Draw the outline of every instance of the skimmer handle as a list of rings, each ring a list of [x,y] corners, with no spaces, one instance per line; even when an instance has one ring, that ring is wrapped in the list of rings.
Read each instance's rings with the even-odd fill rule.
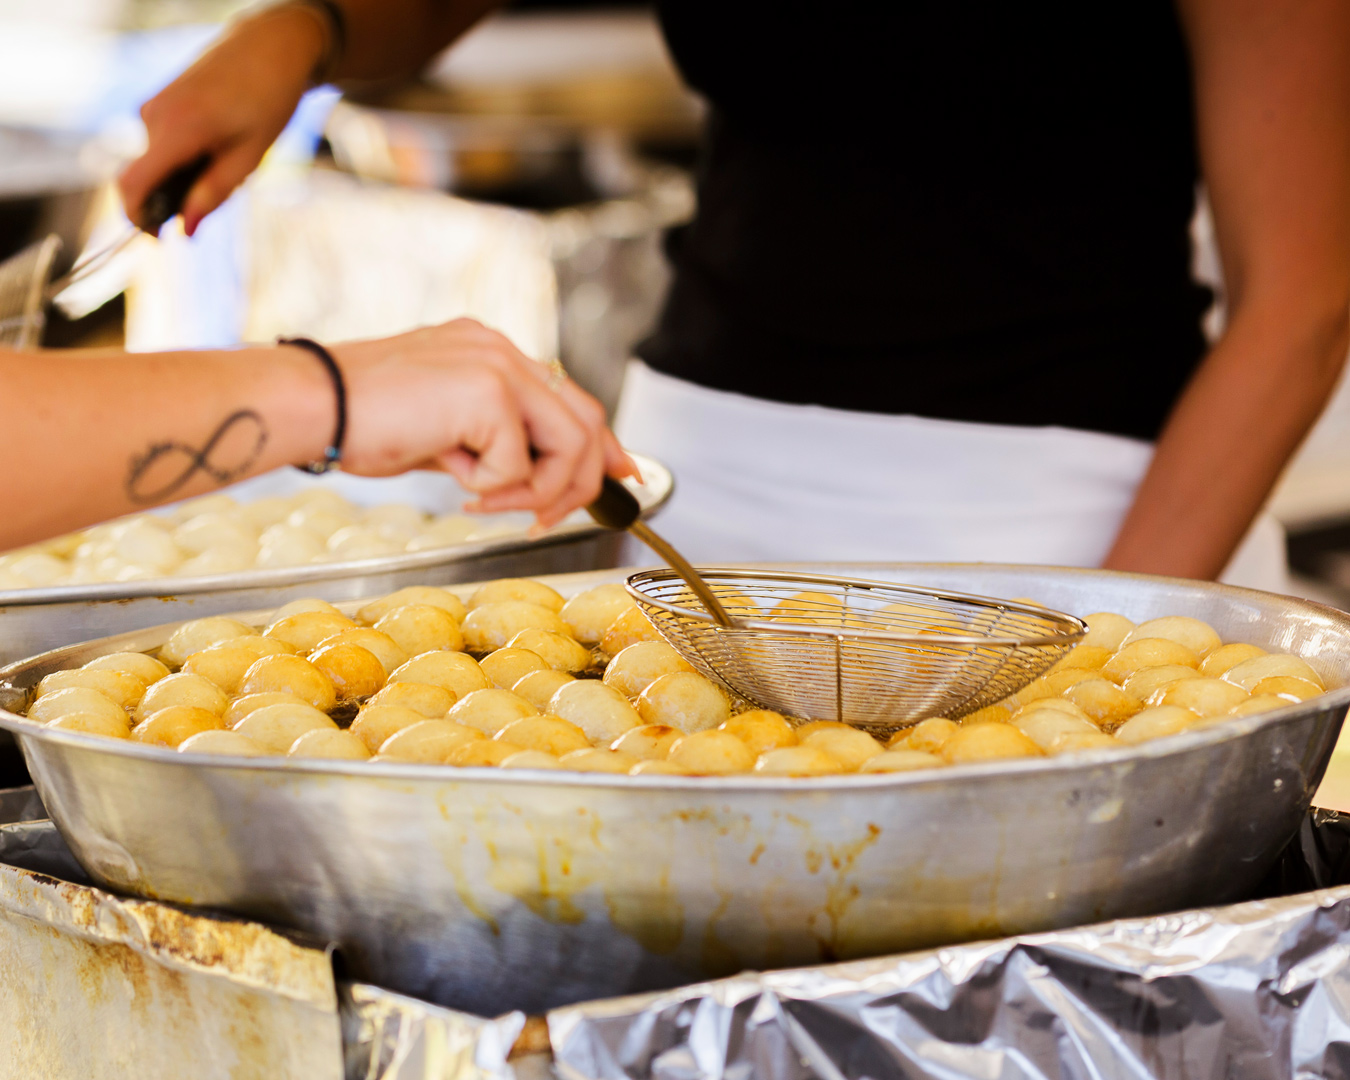
[[[588,513],[597,523],[606,528],[622,531],[628,529],[640,519],[641,507],[637,499],[623,483],[613,477],[604,476],[600,495],[587,508]]]
[[[148,195],[142,207],[140,229],[156,237],[167,222],[182,211],[184,201],[193,186],[211,163],[210,155],[204,154],[190,162],[176,169]]]

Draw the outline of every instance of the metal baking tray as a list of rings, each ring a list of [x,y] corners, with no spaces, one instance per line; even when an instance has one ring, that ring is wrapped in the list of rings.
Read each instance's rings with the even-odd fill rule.
[[[1028,596],[1069,612],[1119,611],[1136,620],[1181,612],[1207,620],[1226,638],[1303,655],[1336,690],[1300,705],[1120,751],[969,765],[920,774],[802,779],[623,777],[277,759],[208,759],[41,727],[0,712],[0,726],[15,733],[45,804],[77,858],[96,882],[123,892],[222,909],[302,929],[340,943],[354,976],[407,994],[489,1015],[515,1007],[534,1011],[595,997],[668,986],[748,968],[810,964],[1232,901],[1248,892],[1298,827],[1328,760],[1350,701],[1350,615],[1304,601],[1205,583],[1094,571],[1012,566],[799,564],[794,569],[938,586],[995,596]],[[49,653],[0,671],[15,688],[108,651],[157,646],[172,629],[164,627]],[[548,579],[566,595],[623,576],[612,571]]]

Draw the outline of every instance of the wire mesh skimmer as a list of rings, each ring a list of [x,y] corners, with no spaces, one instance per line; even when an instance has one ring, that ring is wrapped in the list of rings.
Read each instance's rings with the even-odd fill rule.
[[[795,718],[840,720],[865,729],[889,730],[930,716],[958,717],[1008,696],[1045,671],[1083,636],[1087,625],[1075,617],[1029,604],[900,584],[767,571],[709,568],[699,571],[733,621],[733,626],[719,626],[699,603],[690,587],[673,570],[645,570],[628,578],[628,589],[663,636],[703,673],[748,701]]]

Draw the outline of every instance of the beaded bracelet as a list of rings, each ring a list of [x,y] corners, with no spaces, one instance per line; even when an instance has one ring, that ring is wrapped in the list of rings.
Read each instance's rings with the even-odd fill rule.
[[[325,347],[310,339],[302,337],[278,338],[278,344],[295,346],[310,352],[323,364],[333,383],[336,400],[336,425],[331,443],[325,451],[322,459],[294,467],[315,475],[326,473],[340,466],[347,421],[347,398],[345,381],[340,368],[331,354]]]

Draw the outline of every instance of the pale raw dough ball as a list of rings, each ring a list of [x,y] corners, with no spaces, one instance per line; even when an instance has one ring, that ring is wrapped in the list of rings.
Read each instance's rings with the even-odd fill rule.
[[[136,676],[122,671],[81,669],[54,672],[42,678],[37,687],[36,694],[38,699],[57,691],[77,687],[83,687],[98,691],[123,708],[132,708],[144,697],[147,688],[145,682]]]
[[[333,709],[337,701],[337,694],[332,680],[307,660],[298,656],[278,654],[261,658],[249,667],[239,687],[240,695],[267,692],[281,692],[293,694],[320,711],[327,713]]]
[[[434,651],[414,657],[398,668],[389,676],[389,682],[416,682],[442,687],[453,692],[459,700],[476,690],[489,688],[491,683],[476,660],[462,653],[449,651]]]
[[[433,651],[459,651],[464,648],[465,638],[453,615],[441,607],[414,604],[396,608],[388,612],[377,621],[374,628],[390,637],[412,657]]]
[[[214,492],[186,500],[173,507],[167,515],[170,521],[184,522],[203,514],[230,514],[240,512],[242,507],[232,496],[223,492]]]
[[[664,641],[643,641],[629,646],[613,658],[606,667],[603,681],[630,698],[635,698],[642,694],[653,681],[662,676],[676,672],[692,672],[696,670],[676,650]]]
[[[78,713],[83,713],[106,717],[109,721],[118,720],[126,721],[127,715],[126,710],[97,690],[83,687],[76,687],[54,692],[34,702],[28,709],[26,714],[29,719],[42,723],[49,723],[63,716]]]
[[[409,586],[368,603],[357,611],[357,619],[364,624],[372,625],[395,609],[410,605],[438,607],[450,614],[457,623],[462,623],[467,613],[465,604],[459,597],[445,589],[429,586]]]
[[[151,576],[161,576],[173,572],[183,559],[183,554],[176,545],[165,524],[147,517],[128,518],[124,523],[114,526],[109,536],[114,546],[114,554],[126,563],[143,569]]]
[[[1254,658],[1238,664],[1225,673],[1221,678],[1250,691],[1264,679],[1274,676],[1288,676],[1305,679],[1322,689],[1323,683],[1316,673],[1303,659],[1287,654],[1273,654]]]
[[[1321,687],[1305,679],[1286,675],[1278,675],[1262,679],[1253,686],[1251,692],[1252,696],[1274,696],[1294,702],[1301,702],[1320,695],[1324,692]]]
[[[237,722],[231,730],[252,738],[265,749],[275,754],[285,754],[300,736],[311,730],[337,730],[336,724],[324,713],[308,705],[275,704],[256,709]]]
[[[1238,664],[1257,657],[1267,655],[1267,651],[1258,646],[1241,643],[1231,643],[1214,650],[1205,657],[1200,666],[1200,673],[1206,677],[1219,678]]]
[[[148,744],[175,748],[188,738],[201,732],[223,728],[223,721],[217,713],[189,705],[171,705],[154,712],[136,724],[131,733],[132,740]]]
[[[267,754],[267,750],[250,737],[234,731],[219,729],[202,731],[182,741],[177,748],[180,753],[196,753],[227,756],[252,757]]]
[[[686,776],[693,775],[687,768],[667,760],[641,760],[629,770],[629,775],[633,776],[654,775],[665,775]]]
[[[623,752],[644,760],[662,760],[666,758],[671,747],[684,736],[684,732],[667,725],[644,725],[626,731],[610,744],[610,749]]]
[[[256,529],[265,529],[284,521],[293,508],[290,499],[282,496],[265,496],[244,504],[238,508],[238,516]]]
[[[1089,629],[1078,647],[1087,646],[1101,647],[1113,652],[1119,649],[1124,640],[1134,630],[1134,623],[1121,615],[1108,612],[1098,612],[1085,617],[1084,621],[1088,624]]]
[[[1099,679],[1103,676],[1100,671],[1070,668],[1049,673],[1029,683],[1008,700],[1020,706],[1041,698],[1056,697],[1062,694],[1075,684],[1092,679]]]
[[[486,605],[507,602],[525,602],[543,607],[555,613],[560,612],[564,605],[564,597],[548,586],[530,579],[508,578],[489,582],[479,587],[473,594],[468,605],[470,611]]]
[[[289,756],[338,760],[366,760],[371,757],[371,752],[360,738],[349,731],[335,729],[315,728],[298,737],[287,752]]]
[[[64,560],[52,554],[43,552],[31,552],[26,554],[12,557],[12,561],[7,561],[6,569],[14,580],[10,587],[19,588],[46,587],[62,583],[68,574],[70,567]]]
[[[953,764],[1011,758],[1040,756],[1043,752],[1029,737],[1012,725],[999,723],[988,723],[971,726],[962,726],[943,744],[939,755],[947,762]]]
[[[890,750],[869,758],[859,766],[858,773],[865,774],[907,772],[925,770],[944,766],[945,762],[939,757],[933,754],[920,751],[906,750]]]
[[[493,688],[475,691],[462,698],[450,711],[447,719],[493,736],[514,720],[538,715],[537,711],[529,702],[510,691]]]
[[[398,541],[402,546],[421,533],[428,521],[428,515],[415,507],[407,504],[389,503],[367,509],[361,517],[361,523],[373,529],[383,538]]]
[[[1037,709],[1015,720],[1013,724],[1044,751],[1054,752],[1059,741],[1065,735],[1077,733],[1093,733],[1099,730],[1092,721],[1051,709]]]
[[[636,603],[623,584],[614,583],[599,586],[581,593],[567,601],[559,612],[573,638],[586,645],[595,646],[599,644],[607,630],[618,616],[635,607]]]
[[[223,714],[229,702],[228,696],[216,685],[203,677],[189,673],[177,673],[158,681],[148,688],[135,710],[135,719],[140,720],[163,708],[180,705],[201,708],[218,716]]]
[[[455,693],[441,686],[411,682],[390,682],[369,701],[373,705],[397,705],[411,710],[429,719],[443,719],[457,700]]]
[[[289,616],[310,612],[318,612],[342,616],[340,610],[334,605],[324,600],[317,598],[302,598],[290,602],[277,609],[272,616],[272,622],[276,622]]]
[[[583,772],[621,774],[629,773],[639,760],[626,753],[607,749],[594,748],[573,751],[559,759],[560,768],[572,771]]]
[[[1163,665],[1158,667],[1145,668],[1126,679],[1122,685],[1124,692],[1142,702],[1147,700],[1158,690],[1180,681],[1200,679],[1202,675],[1195,669],[1180,665]]]
[[[254,567],[257,555],[256,545],[248,547],[213,547],[184,561],[175,571],[175,576],[186,577],[194,577],[237,573]]]
[[[756,757],[742,741],[729,733],[717,730],[701,730],[677,740],[669,751],[668,760],[689,770],[695,775],[727,775],[751,771],[756,762]]]
[[[146,654],[137,652],[117,652],[96,658],[83,665],[83,670],[103,670],[122,671],[137,677],[148,686],[170,674],[169,668],[160,661]]]
[[[1079,644],[1050,668],[1050,673],[1068,669],[1079,669],[1093,671],[1099,670],[1113,654],[1113,650],[1100,646]]]
[[[309,705],[306,701],[292,694],[281,692],[266,692],[245,695],[232,700],[221,717],[227,728],[232,728],[248,714],[262,707],[279,704],[298,705]]]
[[[1114,737],[1104,732],[1092,732],[1070,733],[1063,736],[1057,741],[1053,752],[1057,755],[1105,749],[1120,749],[1123,745]]]
[[[286,524],[294,528],[306,530],[319,538],[326,540],[329,536],[352,523],[356,515],[352,510],[319,504],[301,505],[287,517]]]
[[[1290,700],[1272,695],[1262,695],[1251,697],[1234,708],[1228,715],[1234,717],[1258,714],[1288,707],[1293,704]]]
[[[655,627],[642,610],[636,606],[619,614],[605,632],[600,643],[600,650],[610,656],[615,656],[625,648],[639,641],[658,641],[663,640]]]
[[[814,732],[801,741],[801,745],[816,748],[835,758],[849,771],[856,770],[863,762],[883,752],[882,744],[865,732],[855,729],[846,731],[831,730]]]
[[[564,634],[537,628],[528,628],[519,632],[507,643],[507,647],[529,650],[540,656],[550,668],[571,673],[584,671],[593,665],[591,651]]]
[[[726,696],[719,687],[701,675],[691,672],[675,672],[660,677],[651,683],[637,699],[637,709],[644,722],[666,724],[690,733],[716,728],[730,717],[730,709]]]
[[[336,560],[354,560],[385,557],[403,553],[407,541],[398,541],[384,537],[376,529],[358,524],[339,528],[329,536],[326,545],[328,551]]]
[[[446,763],[458,767],[498,767],[512,757],[521,752],[525,748],[494,740],[478,740],[455,747],[446,757]]]
[[[1225,715],[1249,697],[1247,691],[1219,679],[1197,678],[1178,682],[1155,691],[1148,699],[1150,706],[1176,705],[1190,710],[1202,718]]]
[[[506,645],[524,629],[542,629],[564,634],[567,628],[556,612],[542,606],[522,601],[504,601],[486,604],[471,609],[463,624],[464,639],[469,649],[475,652],[486,653]]]
[[[1106,679],[1095,679],[1077,683],[1065,692],[1064,697],[1083,709],[1089,718],[1104,728],[1111,729],[1140,710],[1142,703]]]
[[[1199,719],[1196,713],[1177,705],[1161,705],[1143,710],[1120,726],[1114,734],[1119,742],[1132,745],[1155,738],[1176,734],[1195,725]]]
[[[501,762],[499,767],[509,769],[538,769],[557,770],[562,767],[557,758],[549,753],[536,750],[526,749],[515,752]]]
[[[496,687],[503,689],[512,689],[516,683],[532,672],[551,670],[542,657],[526,648],[509,646],[494,651],[482,659],[480,665],[484,673]]]
[[[372,628],[362,627],[355,627],[340,632],[321,641],[318,647],[323,648],[335,645],[355,645],[376,656],[384,671],[386,677],[409,659],[409,654],[389,636]]]
[[[844,603],[838,596],[814,591],[802,591],[777,603],[768,616],[776,621],[794,624],[823,625],[841,625],[844,620]]]
[[[279,522],[266,528],[260,536],[257,564],[261,568],[281,568],[307,565],[321,559],[326,553],[325,541],[307,529]]]
[[[846,770],[843,764],[833,757],[814,747],[802,746],[791,746],[768,751],[760,755],[754,765],[753,770],[756,775],[771,776],[806,777],[840,774]]]
[[[345,630],[355,628],[355,623],[344,615],[315,611],[289,615],[274,621],[264,630],[264,636],[287,645],[295,652],[308,653],[317,647],[319,643]]]
[[[544,667],[544,669],[528,673],[520,678],[510,689],[527,700],[542,712],[547,711],[549,701],[563,685],[576,680],[566,673]]]
[[[119,709],[119,717],[108,713],[74,712],[64,714],[50,721],[46,726],[57,729],[73,731],[113,738],[125,739],[130,736],[131,728],[130,719],[125,711]]]
[[[1199,657],[1204,657],[1222,645],[1221,638],[1215,630],[1203,621],[1187,616],[1168,616],[1149,620],[1140,624],[1127,636],[1122,645],[1127,645],[1137,640],[1153,638],[1171,640],[1183,645]]]
[[[362,708],[348,730],[361,739],[371,753],[378,752],[386,741],[398,732],[429,719],[414,710],[398,705],[376,704]],[[460,725],[453,725],[457,730]]]
[[[974,711],[963,716],[960,722],[967,724],[986,722],[1007,722],[1012,716],[1015,708],[1019,707],[1015,701],[1009,698],[1006,702],[996,703]]]
[[[579,727],[555,716],[542,715],[525,717],[508,723],[494,736],[497,740],[529,750],[547,753],[557,757],[575,750],[588,748],[590,744],[585,734]]]
[[[937,753],[946,742],[958,729],[959,725],[949,719],[943,718],[928,718],[911,727],[895,733],[888,742],[887,749],[905,749],[931,753]]]
[[[643,719],[622,694],[597,680],[572,680],[557,690],[549,704],[548,712],[569,721],[582,729],[592,743],[607,745],[628,730],[643,725]]]
[[[791,724],[779,713],[769,710],[755,709],[733,716],[722,724],[719,728],[741,739],[756,756],[771,750],[798,744],[798,737]]]
[[[322,646],[309,655],[310,662],[331,681],[335,689],[338,701],[359,701],[379,692],[385,682],[386,675],[384,666],[374,654],[361,646],[349,643],[339,643]]]
[[[292,647],[286,643],[259,635],[251,635],[220,642],[189,656],[182,665],[182,672],[199,675],[208,679],[228,695],[237,692],[246,672],[257,660],[270,655],[293,655]]]
[[[178,667],[191,655],[219,642],[239,637],[256,635],[255,629],[235,620],[220,615],[186,622],[174,632],[159,652],[160,659],[170,667]]]
[[[463,543],[474,533],[478,526],[476,521],[461,515],[450,515],[437,518],[430,523],[416,536],[410,539],[407,545],[407,551],[414,552],[424,550],[431,550]]]
[[[1198,669],[1200,659],[1195,652],[1187,647],[1171,640],[1159,638],[1141,638],[1121,647],[1101,669],[1102,676],[1121,684],[1137,672],[1146,668],[1174,665]]]
[[[233,548],[256,549],[258,530],[253,524],[235,514],[218,512],[205,512],[181,522],[172,532],[172,540],[181,550],[196,555],[213,548]]]

